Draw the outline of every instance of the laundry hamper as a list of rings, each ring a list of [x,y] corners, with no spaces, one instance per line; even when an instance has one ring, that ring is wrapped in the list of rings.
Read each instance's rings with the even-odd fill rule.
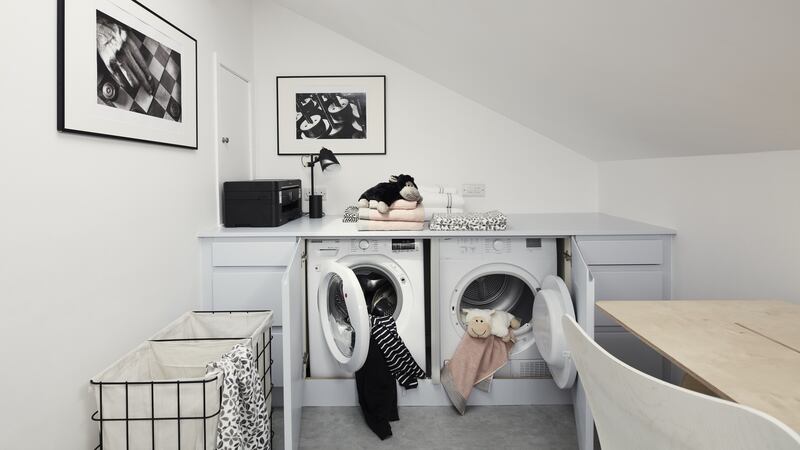
[[[100,424],[100,442],[96,449],[115,450],[214,450],[223,382],[221,374],[205,372],[207,364],[218,359],[239,343],[252,346],[267,404],[271,412],[271,312],[265,311],[248,312],[194,312],[185,314],[101,372],[90,381],[98,408],[91,418]]]

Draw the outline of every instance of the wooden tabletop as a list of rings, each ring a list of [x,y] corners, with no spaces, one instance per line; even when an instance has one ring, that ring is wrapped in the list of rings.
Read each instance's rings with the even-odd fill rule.
[[[723,398],[755,408],[773,416],[800,433],[800,305],[777,301],[670,300],[666,301],[599,301],[596,306],[618,321],[621,325]]]

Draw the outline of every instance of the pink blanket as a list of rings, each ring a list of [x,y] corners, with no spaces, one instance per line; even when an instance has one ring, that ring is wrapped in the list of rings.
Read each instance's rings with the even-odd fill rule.
[[[417,208],[418,204],[416,201],[408,201],[403,199],[399,199],[392,203],[389,207],[391,209],[395,209],[395,210],[399,209],[408,210]]]
[[[378,210],[366,208],[359,208],[359,218],[363,220],[390,221],[415,222],[423,222],[425,219],[425,212],[423,208],[419,207],[413,209],[391,209],[385,214],[381,214]]]
[[[418,231],[424,229],[424,222],[391,221],[375,220],[360,220],[356,223],[358,231]]]
[[[441,383],[451,402],[460,414],[465,414],[467,400],[472,391],[473,387],[480,387],[483,382],[491,379],[496,371],[503,367],[508,362],[508,352],[513,343],[504,343],[502,339],[492,335],[487,338],[474,338],[465,333],[451,359],[441,371]]]

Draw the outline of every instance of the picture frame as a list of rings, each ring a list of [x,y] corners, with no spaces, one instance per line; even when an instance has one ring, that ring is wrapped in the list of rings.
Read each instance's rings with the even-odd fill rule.
[[[57,51],[58,81],[57,130],[67,132],[160,144],[191,149],[198,149],[197,40],[137,0],[58,0],[57,25],[58,44]]]
[[[277,155],[305,155],[318,153],[322,146],[329,147],[338,155],[386,155],[386,75],[328,75],[324,76],[276,76],[277,129]]]

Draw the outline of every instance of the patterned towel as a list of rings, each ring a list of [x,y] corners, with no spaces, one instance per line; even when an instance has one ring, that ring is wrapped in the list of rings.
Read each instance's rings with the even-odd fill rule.
[[[266,402],[259,378],[251,347],[249,345],[237,344],[232,350],[221,356],[220,360],[207,364],[207,371],[221,371],[223,379],[221,406],[217,431],[216,449],[221,450],[270,450],[270,431],[269,414],[266,408]]]
[[[434,214],[431,219],[429,228],[433,231],[506,231],[508,225],[506,216],[498,211],[491,211],[483,213],[441,214]]]
[[[345,209],[342,221],[345,223],[351,223],[359,221],[359,206],[350,206]]]
[[[377,344],[383,354],[390,372],[393,375],[400,385],[408,389],[416,388],[418,384],[417,378],[425,378],[425,373],[417,363],[397,332],[395,320],[390,316],[380,317],[370,315],[371,333]]]

